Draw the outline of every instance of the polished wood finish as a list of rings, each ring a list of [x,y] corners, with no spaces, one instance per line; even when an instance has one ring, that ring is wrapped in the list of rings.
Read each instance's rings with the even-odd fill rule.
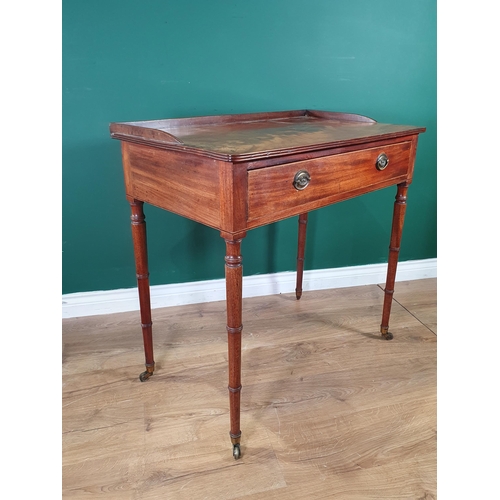
[[[380,124],[369,118],[358,115],[315,111],[284,112],[118,123],[110,124],[111,137],[121,140],[126,193],[129,198],[138,199],[228,233],[235,234],[308,211],[404,181],[411,183],[418,134],[426,129],[410,126]],[[311,183],[304,191],[298,191],[292,187],[293,175],[300,169],[311,170]],[[390,166],[381,172],[375,166],[376,158],[383,152],[390,156]]]
[[[228,348],[229,383],[228,388],[229,392],[230,412],[230,435],[232,444],[239,444],[241,435],[240,422],[240,395],[242,387],[241,382],[241,344],[243,324],[242,323],[242,302],[240,298],[242,294],[242,270],[241,239],[226,239],[225,273],[226,281],[226,300],[227,320]]]
[[[425,128],[402,125],[381,124],[367,117],[352,114],[306,110],[238,115],[227,115],[120,123],[111,123],[110,128],[111,136],[122,141],[144,144],[171,151],[180,151],[185,154],[191,154],[235,163],[246,162],[326,149],[365,144],[373,140],[394,139],[423,132]]]
[[[299,215],[298,222],[298,239],[297,262],[296,287],[295,291],[297,300],[301,299],[302,293],[303,274],[304,268],[305,251],[306,235],[306,231],[308,219],[308,213],[304,213]]]
[[[399,254],[406,209],[406,204],[408,187],[408,183],[400,183],[398,187],[395,201],[390,243],[386,285],[384,290],[385,294],[381,326],[381,332],[388,340],[392,339],[392,335],[389,331],[389,320],[392,302],[392,297],[394,293],[394,289],[398,258]]]
[[[243,391],[241,421],[243,427],[242,458],[236,462],[228,456],[227,343],[223,327],[227,319],[224,301],[154,309],[157,371],[150,381],[141,385],[136,379],[141,340],[137,333],[137,312],[130,312],[62,320],[62,499],[100,498],[111,500],[203,499],[282,500],[340,499],[345,500],[432,499],[436,497],[436,394],[437,332],[436,279],[397,282],[391,316],[392,326],[398,333],[390,343],[380,339],[377,330],[384,296],[383,284],[306,292],[298,302],[293,292],[243,300],[245,328],[242,345]]]
[[[205,160],[196,156],[192,156],[186,159],[183,154],[175,151],[166,151],[132,143],[122,142],[123,165],[125,173],[126,195],[131,198],[143,200],[153,205],[212,227],[218,227],[220,223],[220,209],[221,205],[218,173],[219,163],[215,160]]]
[[[140,304],[141,324],[144,346],[146,371],[139,376],[142,382],[152,375],[154,371],[154,362],[152,336],[152,325],[148,262],[146,229],[145,216],[143,210],[143,202],[134,199],[130,201],[131,211],[131,224],[136,266],[136,275],[138,286],[138,291]]]
[[[408,178],[409,162],[411,147],[411,140],[393,145],[386,145],[354,152],[344,153],[306,160],[268,168],[248,171],[248,227],[256,227],[298,214],[302,210],[310,211],[340,201],[350,198],[361,191],[364,193],[394,184]],[[310,173],[311,179],[309,185],[302,192],[295,189],[292,182],[296,171],[305,170]],[[385,170],[379,171],[376,167],[376,160],[381,153],[387,153],[390,158],[390,164]]]
[[[242,289],[241,241],[248,230],[294,216],[300,215],[296,298],[301,297],[306,223],[309,211],[392,185],[398,185],[398,199],[395,210],[381,332],[386,339],[391,338],[388,327],[393,286],[404,215],[401,198],[412,180],[418,135],[426,130],[415,126],[381,124],[370,118],[359,115],[320,111],[297,110],[281,112],[117,123],[110,124],[111,137],[121,140],[126,195],[142,213],[134,212],[138,228],[143,228],[142,203],[146,202],[217,229],[226,243],[226,285],[231,438],[239,454],[241,373]],[[146,290],[145,230],[133,231],[138,272],[141,276],[139,290],[147,369],[141,380],[151,375],[153,366],[149,294]],[[390,159],[387,167],[379,162],[382,157]]]

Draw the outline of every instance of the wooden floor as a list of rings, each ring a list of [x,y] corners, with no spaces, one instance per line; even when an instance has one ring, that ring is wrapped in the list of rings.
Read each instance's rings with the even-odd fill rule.
[[[242,459],[234,461],[229,436],[225,302],[216,302],[153,310],[156,374],[144,384],[137,379],[144,362],[138,312],[63,320],[63,499],[241,499],[249,500],[278,499],[436,499],[436,279],[396,283],[390,330],[394,335],[392,342],[380,339],[379,328],[383,296],[381,287],[374,285],[303,293],[300,302],[291,294],[245,299],[243,315],[242,400]]]

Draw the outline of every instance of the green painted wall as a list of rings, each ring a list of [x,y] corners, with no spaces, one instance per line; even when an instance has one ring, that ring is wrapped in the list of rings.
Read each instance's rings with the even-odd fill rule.
[[[436,0],[403,1],[399,0],[204,0],[85,0],[65,0],[63,10],[63,293],[132,287],[136,285],[129,221],[129,207],[124,195],[119,142],[109,139],[108,123],[122,121],[310,108],[365,114],[379,121],[425,126],[428,131],[420,137],[414,181],[409,191],[407,215],[400,260],[436,258]],[[305,268],[316,269],[386,262],[395,188],[390,188],[313,212],[310,216]],[[224,277],[224,246],[218,232],[147,205],[151,284],[167,284]],[[295,218],[249,232],[243,243],[244,275],[292,270],[295,265],[297,223]]]

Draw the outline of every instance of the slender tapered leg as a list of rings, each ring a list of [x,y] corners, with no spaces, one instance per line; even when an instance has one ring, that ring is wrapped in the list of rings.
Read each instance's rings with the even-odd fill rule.
[[[138,288],[140,306],[141,324],[142,329],[144,346],[146,371],[140,374],[140,380],[144,381],[153,375],[155,365],[153,355],[152,328],[149,277],[145,217],[143,211],[143,202],[136,200],[130,201],[132,215],[131,216],[131,222]]]
[[[406,208],[406,196],[408,188],[407,182],[398,184],[394,208],[388,263],[387,276],[385,290],[381,328],[381,333],[387,340],[391,340],[394,336],[389,331],[389,319],[391,310],[398,259]]]
[[[301,297],[302,293],[302,288],[304,265],[305,246],[306,238],[306,231],[308,218],[308,214],[304,213],[299,215],[298,225],[298,240],[297,261],[296,292],[296,297],[298,301]]]
[[[242,310],[242,270],[241,239],[225,239],[226,245],[225,268],[228,347],[229,383],[228,387],[230,407],[230,436],[233,447],[233,456],[236,460],[241,456],[240,445],[241,434],[240,423],[241,365]]]

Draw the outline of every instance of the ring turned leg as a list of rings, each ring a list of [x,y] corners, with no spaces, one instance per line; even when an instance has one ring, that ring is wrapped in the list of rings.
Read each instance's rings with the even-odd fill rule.
[[[295,291],[297,300],[301,299],[302,293],[302,288],[304,265],[305,246],[306,236],[306,231],[308,218],[308,214],[304,213],[299,215],[298,225],[299,223],[298,232],[298,240],[297,263],[296,287]]]
[[[145,217],[143,211],[143,202],[133,199],[130,203],[132,215],[131,216],[131,222],[134,250],[140,307],[141,323],[144,346],[146,371],[140,374],[141,383],[153,375],[155,365],[153,356],[152,329],[151,311],[147,248]]]
[[[389,320],[391,309],[399,253],[406,208],[406,196],[408,188],[408,182],[398,184],[394,208],[389,254],[388,265],[383,308],[382,320],[380,330],[383,337],[388,340],[392,340],[393,336],[389,331]]]
[[[241,437],[240,420],[241,367],[242,308],[242,272],[241,239],[225,239],[226,245],[225,268],[228,347],[229,383],[228,387],[230,407],[230,436],[233,447],[233,456],[236,460],[241,457],[240,442]]]

